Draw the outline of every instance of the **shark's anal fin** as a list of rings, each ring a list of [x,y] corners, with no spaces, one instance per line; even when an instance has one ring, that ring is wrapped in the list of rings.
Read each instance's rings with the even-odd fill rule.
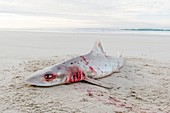
[[[113,85],[102,82],[98,80],[96,80],[88,77],[85,79],[83,80],[85,81],[95,85],[109,89],[112,89],[113,87]]]

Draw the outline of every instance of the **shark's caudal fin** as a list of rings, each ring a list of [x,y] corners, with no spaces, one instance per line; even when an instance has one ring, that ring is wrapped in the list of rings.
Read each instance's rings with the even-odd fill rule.
[[[119,69],[123,66],[124,62],[124,59],[120,53],[118,51],[118,53],[116,57],[114,56],[107,56],[108,59],[109,57],[110,63],[114,69],[115,71],[115,69],[118,70],[119,73]]]
[[[96,54],[101,54],[105,55],[105,51],[104,53],[102,45],[100,41],[96,41],[94,46],[93,47],[92,52]]]

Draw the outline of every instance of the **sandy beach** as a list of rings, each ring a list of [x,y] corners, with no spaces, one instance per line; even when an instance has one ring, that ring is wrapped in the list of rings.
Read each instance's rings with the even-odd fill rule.
[[[0,31],[0,52],[1,50],[0,59],[0,112],[3,113],[95,113],[128,113],[126,112],[135,113],[170,113],[170,52],[169,54],[170,46],[170,34],[159,34],[138,32],[120,33],[66,33],[44,32],[18,31]],[[85,82],[81,82],[65,85],[50,87],[35,87],[27,85],[23,82],[25,78],[37,70],[62,62],[79,55],[88,53],[92,48],[96,40],[100,40],[102,43],[106,54],[113,56],[117,56],[117,51],[121,52],[126,61],[122,69],[121,67],[120,73],[115,73],[99,80],[101,81],[114,84],[114,89],[107,89],[90,84]]]

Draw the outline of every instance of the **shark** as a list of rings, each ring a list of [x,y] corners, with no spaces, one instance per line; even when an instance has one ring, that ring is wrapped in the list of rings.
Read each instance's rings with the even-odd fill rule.
[[[63,62],[54,65],[37,71],[32,74],[25,79],[25,83],[30,85],[43,87],[44,86],[53,86],[66,84],[78,82],[83,81],[99,86],[110,89],[111,88],[113,88],[113,85],[108,83],[101,82],[99,79],[113,74],[113,73],[120,72],[120,68],[122,68],[124,63],[124,59],[121,54],[117,54],[119,55],[115,56],[116,57],[107,55],[106,54],[103,49],[102,45],[100,41],[96,41],[92,49],[88,54],[82,55],[79,56]]]

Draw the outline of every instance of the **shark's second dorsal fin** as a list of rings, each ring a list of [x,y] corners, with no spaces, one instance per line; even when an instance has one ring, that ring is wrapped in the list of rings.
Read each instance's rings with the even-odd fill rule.
[[[101,54],[105,55],[105,51],[104,53],[102,45],[100,41],[96,41],[94,46],[91,52],[95,53],[96,54]]]

